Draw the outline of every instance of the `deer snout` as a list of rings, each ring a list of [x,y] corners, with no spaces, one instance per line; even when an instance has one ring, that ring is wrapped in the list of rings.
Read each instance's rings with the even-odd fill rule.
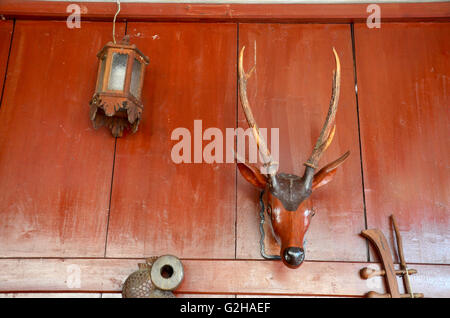
[[[304,261],[305,255],[303,248],[297,247],[289,247],[285,249],[284,250],[282,255],[283,263],[284,263],[289,267],[294,269],[299,267],[302,263]]]

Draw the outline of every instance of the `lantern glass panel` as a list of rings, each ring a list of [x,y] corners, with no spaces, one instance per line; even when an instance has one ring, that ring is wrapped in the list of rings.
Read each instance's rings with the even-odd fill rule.
[[[133,62],[132,72],[131,79],[130,87],[130,91],[132,95],[139,99],[140,97],[140,90],[141,78],[142,64],[135,58]]]
[[[101,59],[100,70],[98,75],[97,92],[101,92],[103,87],[103,79],[105,70],[106,62],[106,56],[103,56]]]
[[[128,55],[126,54],[113,52],[112,59],[110,75],[108,83],[108,90],[118,90],[123,91],[124,87],[126,73],[127,67]]]

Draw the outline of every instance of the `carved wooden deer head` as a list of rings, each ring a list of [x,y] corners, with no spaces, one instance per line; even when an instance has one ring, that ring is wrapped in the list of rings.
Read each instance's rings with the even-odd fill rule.
[[[310,196],[313,190],[328,183],[332,179],[338,168],[349,156],[349,152],[315,172],[320,158],[332,141],[335,131],[335,117],[337,109],[340,90],[340,63],[339,58],[334,48],[333,49],[336,65],[336,69],[333,73],[332,95],[328,112],[325,122],[311,155],[305,164],[305,171],[302,177],[291,174],[277,173],[278,165],[273,159],[254,119],[247,97],[247,81],[255,70],[256,64],[247,74],[243,69],[243,57],[245,46],[240,50],[239,63],[239,90],[241,103],[248,123],[251,129],[263,161],[264,171],[247,163],[238,163],[239,171],[248,182],[261,189],[267,189],[267,204],[271,227],[275,238],[280,246],[280,255],[284,264],[292,269],[300,266],[305,258],[305,254],[303,246],[304,236],[309,226],[313,214]]]

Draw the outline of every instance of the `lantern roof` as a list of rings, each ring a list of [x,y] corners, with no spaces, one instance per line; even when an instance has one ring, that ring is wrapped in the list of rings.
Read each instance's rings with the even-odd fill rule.
[[[107,49],[112,48],[131,50],[135,51],[142,59],[145,64],[149,64],[149,58],[142,53],[136,46],[135,44],[130,44],[129,41],[129,35],[126,35],[121,41],[117,43],[109,42],[98,52],[97,57],[100,58],[105,54]]]

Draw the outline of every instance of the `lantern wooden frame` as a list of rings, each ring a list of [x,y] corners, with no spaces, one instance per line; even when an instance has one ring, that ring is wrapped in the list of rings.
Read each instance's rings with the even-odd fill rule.
[[[96,91],[90,103],[90,118],[95,128],[106,126],[110,129],[114,137],[122,137],[124,130],[129,130],[133,133],[137,131],[139,123],[141,119],[143,108],[143,104],[141,100],[145,70],[145,66],[149,64],[149,59],[133,44],[129,45],[129,37],[127,36],[119,43],[108,42],[97,55],[99,61],[96,86]],[[115,54],[127,54],[126,67],[123,80],[122,89],[117,89],[111,88],[111,72],[113,72],[113,61]],[[135,61],[139,63],[138,70],[138,75],[132,73],[138,69],[134,69]],[[138,76],[138,84],[132,85],[133,76]]]

